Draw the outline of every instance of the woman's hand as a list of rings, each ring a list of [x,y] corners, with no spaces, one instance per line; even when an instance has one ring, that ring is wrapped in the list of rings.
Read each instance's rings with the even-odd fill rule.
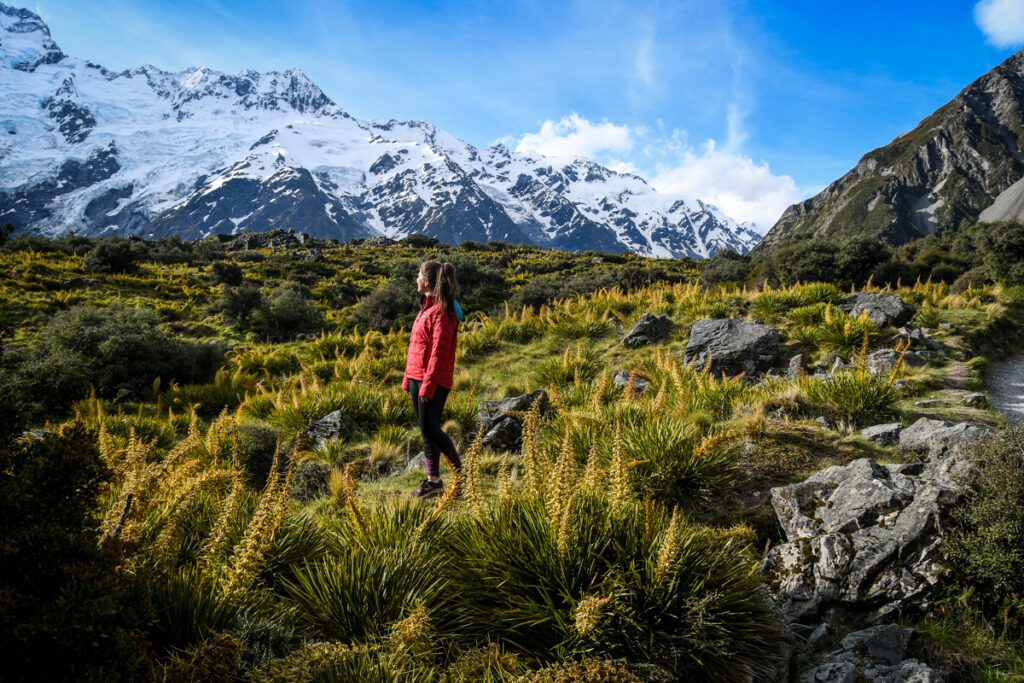
[[[429,402],[430,399],[422,396],[420,396],[419,399],[420,403],[423,404]]]

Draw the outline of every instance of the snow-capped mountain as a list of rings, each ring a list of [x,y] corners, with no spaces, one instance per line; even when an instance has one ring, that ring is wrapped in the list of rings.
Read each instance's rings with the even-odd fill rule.
[[[659,194],[637,175],[617,173],[585,159],[562,160],[516,153],[500,144],[480,150],[429,124],[412,121],[359,121],[342,110],[299,70],[264,73],[245,71],[233,76],[198,67],[173,74],[148,66],[117,73],[64,54],[52,39],[47,25],[34,13],[0,4],[0,223],[12,222],[17,229],[42,233],[177,235],[190,239],[212,234],[292,228],[320,237],[402,236],[420,231],[448,242],[501,240],[574,250],[631,251],[660,257],[706,257],[728,247],[746,253],[760,236],[705,203]]]

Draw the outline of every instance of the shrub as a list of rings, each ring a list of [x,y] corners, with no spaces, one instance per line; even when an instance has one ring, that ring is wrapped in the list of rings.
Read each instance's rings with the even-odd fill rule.
[[[213,282],[235,287],[242,284],[244,277],[241,267],[234,263],[217,261],[212,264],[211,271]]]
[[[320,331],[325,323],[319,308],[309,298],[308,290],[287,282],[275,288],[264,300],[253,322],[254,328],[270,340],[281,341],[295,338],[298,334]]]
[[[158,377],[168,380],[203,381],[212,375],[223,359],[224,351],[219,345],[182,342],[163,331],[158,316],[151,311],[114,304],[106,308],[83,305],[59,313],[51,319],[17,371],[22,382],[32,390],[32,395],[47,409],[57,409],[87,395],[93,386],[102,397],[120,398],[138,395]]]
[[[989,617],[1002,611],[1014,597],[1024,594],[1024,425],[1017,425],[977,442],[966,454],[973,467],[968,476],[965,496],[952,512],[954,522],[944,542],[950,559],[963,582],[976,588],[978,597]],[[1022,617],[1019,602],[1014,608],[1017,618]]]
[[[701,284],[707,287],[727,283],[745,283],[751,271],[751,261],[749,256],[739,254],[732,249],[721,251],[711,258],[706,260],[702,263],[700,278]]]
[[[974,228],[974,243],[988,274],[992,279],[1010,284],[1024,284],[1024,224],[1014,221],[988,224],[980,224]]]
[[[145,245],[141,240],[112,237],[100,240],[86,258],[84,262],[84,269],[89,272],[106,273],[126,273],[133,272],[137,267],[137,262],[145,257],[146,251]]]
[[[244,327],[247,323],[251,314],[263,306],[264,301],[260,287],[254,283],[248,282],[237,286],[226,287],[222,298],[213,306],[213,310],[222,312],[227,319],[239,325]]]
[[[0,594],[4,608],[0,612],[0,651],[12,680],[100,680],[119,681],[150,680],[150,654],[144,631],[150,612],[144,584],[134,573],[115,571],[120,561],[115,548],[99,546],[93,518],[97,511],[97,495],[110,474],[97,451],[96,435],[77,422],[39,440],[18,443],[9,438],[0,444],[0,513],[5,521],[0,530]]]

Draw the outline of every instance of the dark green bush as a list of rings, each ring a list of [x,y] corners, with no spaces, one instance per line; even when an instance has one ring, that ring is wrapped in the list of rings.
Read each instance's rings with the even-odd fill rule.
[[[56,314],[43,330],[41,338],[23,355],[14,370],[20,385],[29,389],[32,396],[45,410],[57,410],[89,394],[90,387],[94,387],[100,396],[118,399],[137,395],[151,386],[155,378],[188,382],[201,382],[212,376],[224,358],[224,351],[219,345],[187,343],[174,338],[163,330],[158,316],[152,311],[115,304],[105,308],[83,305]]]
[[[740,254],[733,250],[724,250],[702,263],[700,279],[702,284],[707,287],[725,283],[744,283],[750,274],[751,268],[751,260],[749,256]]]
[[[1024,284],[1024,224],[1014,221],[987,224],[983,223],[974,228],[974,242],[981,260],[989,275],[992,279],[1010,284]]]
[[[422,233],[413,233],[400,240],[401,244],[415,248],[429,248],[437,246],[441,242],[438,239]]]
[[[137,262],[146,258],[147,250],[144,242],[140,240],[113,237],[100,240],[86,258],[84,264],[84,269],[89,272],[104,273],[129,273],[137,270]]]
[[[220,300],[213,304],[212,309],[216,312],[222,312],[226,319],[242,327],[246,326],[252,313],[262,307],[264,303],[263,296],[260,288],[257,284],[250,282],[245,282],[237,286],[226,287],[223,295]]]
[[[967,481],[967,493],[953,511],[953,522],[944,541],[949,559],[963,583],[975,590],[985,612],[990,616],[1010,610],[1019,618],[1023,616],[1020,596],[1024,595],[1024,425],[1018,425],[979,441],[968,452],[968,458],[973,466]]]
[[[244,279],[244,274],[240,266],[232,262],[219,261],[213,263],[211,267],[211,274],[214,282],[234,287],[241,285]]]
[[[38,440],[15,441],[8,436],[0,446],[0,513],[5,521],[0,530],[0,653],[5,663],[4,680],[93,680],[124,681],[151,680],[151,654],[145,633],[151,612],[144,584],[132,573],[116,571],[120,560],[114,547],[99,545],[94,520],[99,489],[110,474],[97,451],[96,436],[76,423]]]
[[[293,283],[284,283],[272,290],[264,299],[253,320],[253,326],[255,330],[270,340],[279,341],[293,339],[300,334],[320,331],[326,325],[318,307],[310,299],[308,290]]]

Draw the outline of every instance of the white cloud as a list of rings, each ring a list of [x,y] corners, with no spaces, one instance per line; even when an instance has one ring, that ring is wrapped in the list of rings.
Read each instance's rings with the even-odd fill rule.
[[[739,106],[729,106],[727,114],[728,140],[723,150],[712,138],[696,148],[688,142],[686,133],[678,129],[668,132],[661,118],[657,120],[654,130],[641,126],[618,125],[605,121],[594,123],[574,113],[558,121],[548,120],[543,123],[539,132],[522,135],[515,147],[518,152],[565,158],[579,156],[593,159],[614,171],[642,176],[660,193],[693,201],[697,199],[715,206],[736,221],[753,223],[760,232],[765,233],[773,226],[785,209],[809,195],[789,175],[775,175],[766,161],[757,162],[738,151],[748,137],[743,121],[744,113]]]
[[[603,152],[628,153],[634,148],[633,132],[628,125],[616,125],[605,120],[600,123],[593,123],[575,113],[556,122],[551,120],[544,121],[538,133],[526,133],[519,141],[515,151],[522,153],[533,153],[555,157],[593,157]]]
[[[1013,47],[1024,43],[1024,3],[1019,0],[982,0],[974,7],[974,20],[991,44],[998,47]]]
[[[773,174],[767,162],[756,163],[748,156],[729,151],[720,151],[713,139],[709,139],[699,150],[684,148],[678,151],[678,156],[674,163],[659,164],[648,180],[654,188],[665,194],[681,196],[688,199],[698,199],[716,206],[737,222],[753,222],[759,232],[764,233],[770,229],[788,206],[802,199],[805,195],[790,176]],[[677,133],[674,137],[678,149],[680,137]]]

